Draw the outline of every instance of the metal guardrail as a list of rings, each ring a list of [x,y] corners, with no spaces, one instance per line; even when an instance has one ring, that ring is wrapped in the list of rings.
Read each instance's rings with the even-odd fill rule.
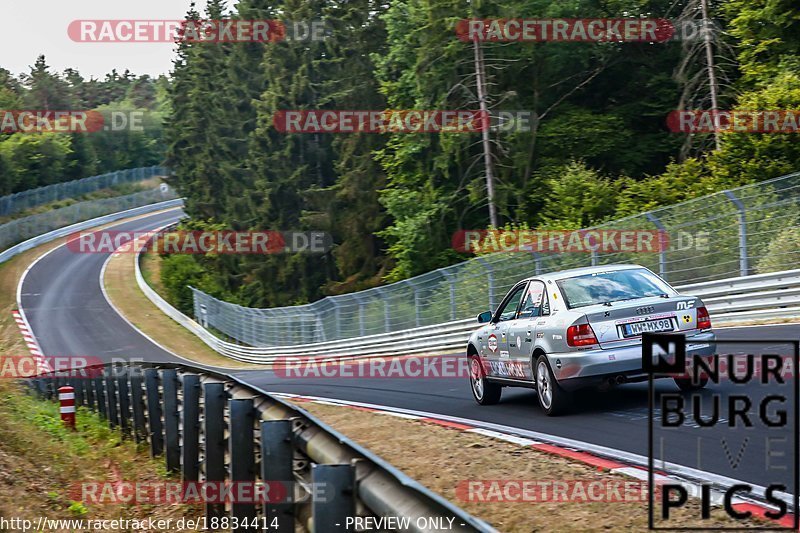
[[[153,203],[153,201],[163,198],[163,193],[157,190],[157,193],[141,196],[142,193],[136,193],[127,197],[110,198],[105,200],[116,200],[112,202],[104,202],[102,205],[105,211],[111,210],[112,212],[63,227],[63,224],[50,231],[38,235],[4,250],[0,254],[0,263],[8,260],[18,254],[40,245],[85,229],[101,225],[125,218],[182,205],[183,199],[175,199]],[[131,204],[136,205],[146,199],[146,205],[124,209]],[[71,209],[81,204],[75,204],[64,209]],[[0,226],[1,230],[6,225]]]
[[[460,352],[464,350],[469,334],[478,327],[475,319],[465,319],[393,332],[322,342],[270,347],[252,347],[224,341],[197,322],[176,309],[147,284],[141,272],[138,258],[144,248],[140,248],[135,258],[135,278],[140,289],[161,311],[196,335],[211,348],[224,356],[243,362],[268,364],[279,361],[286,356],[354,359],[395,355]],[[702,297],[715,324],[777,317],[800,317],[800,269],[773,273],[740,277],[675,287],[681,293]]]
[[[151,166],[117,171],[104,174],[27,190],[0,197],[0,216],[5,216],[41,205],[80,196],[99,190],[118,186],[124,184],[137,182],[156,176],[168,175],[169,171],[163,167],[157,166]]]
[[[111,427],[139,443],[147,443],[152,456],[164,456],[168,472],[179,473],[182,481],[213,487],[225,484],[282,487],[282,491],[267,490],[267,494],[286,493],[288,498],[262,502],[206,502],[205,513],[209,524],[226,516],[240,524],[257,522],[258,528],[233,527],[232,531],[261,530],[265,523],[270,531],[294,532],[297,525],[304,531],[320,532],[353,531],[345,526],[347,517],[388,516],[410,518],[408,531],[421,532],[441,530],[425,524],[453,518],[451,532],[494,532],[493,528],[432,492],[375,455],[305,412],[234,376],[181,364],[129,364],[86,368],[71,374],[50,374],[28,379],[32,390],[46,398],[56,398],[59,386],[73,386],[76,405],[98,411]]]
[[[611,251],[547,253],[497,253],[478,257],[389,285],[343,295],[331,296],[306,305],[263,309],[246,307],[217,299],[194,288],[194,316],[209,327],[238,342],[252,346],[289,346],[310,342],[320,342],[402,331],[462,319],[496,306],[517,280],[541,273],[592,265],[634,263],[646,266],[674,285],[684,285],[796,268],[800,259],[800,172],[790,175],[714,194],[602,224],[590,230],[664,231],[669,237],[669,247],[663,251],[633,253]]]

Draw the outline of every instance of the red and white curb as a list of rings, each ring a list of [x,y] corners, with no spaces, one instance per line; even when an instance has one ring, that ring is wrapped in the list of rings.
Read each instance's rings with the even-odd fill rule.
[[[37,369],[39,373],[47,373],[52,371],[50,365],[43,354],[39,345],[35,338],[25,317],[19,310],[13,310],[12,313],[30,353],[33,357],[37,365]]]
[[[433,416],[429,413],[350,401],[284,393],[268,393],[274,396],[298,402],[303,402],[342,407],[428,423],[468,433],[478,434],[506,442],[532,448],[538,451],[573,460],[612,473],[634,478],[641,481],[648,481],[648,470],[640,465],[625,463],[570,446],[546,442],[496,430],[479,427],[480,422],[464,419],[444,419]],[[664,483],[679,484],[685,487],[690,495],[698,497],[701,493],[700,484],[661,470],[654,474],[654,484]],[[740,512],[750,511],[754,516],[764,517],[764,512],[777,508],[756,501],[733,497],[732,508]],[[794,523],[794,516],[789,514],[774,522],[778,527],[791,528]],[[712,489],[711,494],[712,505],[719,506],[723,504],[724,492]],[[789,495],[786,501],[792,501]]]

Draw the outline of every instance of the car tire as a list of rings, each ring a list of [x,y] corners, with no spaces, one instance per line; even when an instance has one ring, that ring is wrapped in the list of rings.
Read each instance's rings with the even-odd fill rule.
[[[540,405],[547,416],[555,416],[564,413],[569,407],[571,403],[571,394],[560,387],[557,382],[553,374],[546,356],[541,354],[536,360],[534,375],[536,390]]]
[[[681,391],[686,392],[696,391],[701,389],[705,387],[709,381],[709,377],[702,377],[698,382],[694,383],[691,378],[673,378],[676,385]]]
[[[473,397],[478,404],[483,405],[493,405],[498,403],[501,397],[502,391],[502,386],[488,381],[486,375],[483,365],[479,357],[473,355],[469,357],[470,387]]]

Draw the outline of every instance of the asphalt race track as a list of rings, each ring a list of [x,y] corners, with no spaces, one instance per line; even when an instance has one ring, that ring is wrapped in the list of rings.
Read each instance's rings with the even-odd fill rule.
[[[286,379],[266,370],[235,373],[268,391],[304,394],[399,407],[491,422],[570,438],[643,455],[647,455],[648,433],[648,399],[646,383],[624,385],[608,392],[583,392],[576,397],[578,408],[566,416],[551,418],[542,414],[533,390],[506,388],[500,405],[481,407],[473,401],[466,379],[445,378],[431,379],[344,378],[332,379]],[[138,358],[148,361],[183,361],[155,345],[129,326],[108,304],[102,293],[99,278],[107,254],[77,254],[62,246],[40,260],[28,273],[21,291],[22,306],[44,353],[49,356],[75,355],[96,356],[109,361],[113,358]],[[760,485],[784,479],[791,491],[791,483],[794,409],[788,405],[788,427],[769,431],[769,436],[783,436],[787,441],[777,445],[766,442],[767,431],[760,423],[751,428],[729,428],[726,424],[703,429],[688,423],[670,432],[663,453],[666,460]],[[762,341],[760,348],[765,350],[778,346],[770,341],[799,339],[800,325],[786,325],[722,329],[717,332],[722,339],[744,339]],[[177,211],[153,215],[116,226],[118,230],[146,231],[166,224],[178,218]],[[754,412],[758,410],[757,400],[767,393],[763,386],[724,383],[710,388],[724,396],[745,391],[755,400]],[[670,380],[657,380],[656,393],[674,393],[678,390]],[[768,459],[767,447],[787,454]],[[786,471],[774,470],[785,465]],[[708,388],[701,394],[711,395]]]

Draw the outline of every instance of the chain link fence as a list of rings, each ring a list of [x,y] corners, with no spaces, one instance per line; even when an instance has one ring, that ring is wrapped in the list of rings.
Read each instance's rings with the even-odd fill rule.
[[[172,188],[161,187],[122,196],[79,202],[66,207],[16,219],[0,226],[0,251],[26,240],[54,230],[94,218],[121,211],[177,198]]]
[[[800,257],[800,172],[779,178],[718,193],[595,226],[599,230],[663,230],[669,237],[669,245],[663,252],[644,252],[498,253],[483,256],[392,284],[346,295],[327,297],[311,304],[269,309],[248,308],[222,301],[193,288],[195,318],[204,326],[250,346],[285,346],[342,339],[397,331],[472,317],[485,310],[494,309],[511,286],[519,280],[536,274],[584,266],[623,263],[641,264],[658,273],[673,285],[678,285],[797,268]]]
[[[155,176],[163,176],[169,174],[165,168],[158,166],[152,166],[118,171],[67,182],[50,185],[0,197],[0,216],[6,216],[42,205],[58,201],[78,197],[93,192],[125,184],[140,182]]]

